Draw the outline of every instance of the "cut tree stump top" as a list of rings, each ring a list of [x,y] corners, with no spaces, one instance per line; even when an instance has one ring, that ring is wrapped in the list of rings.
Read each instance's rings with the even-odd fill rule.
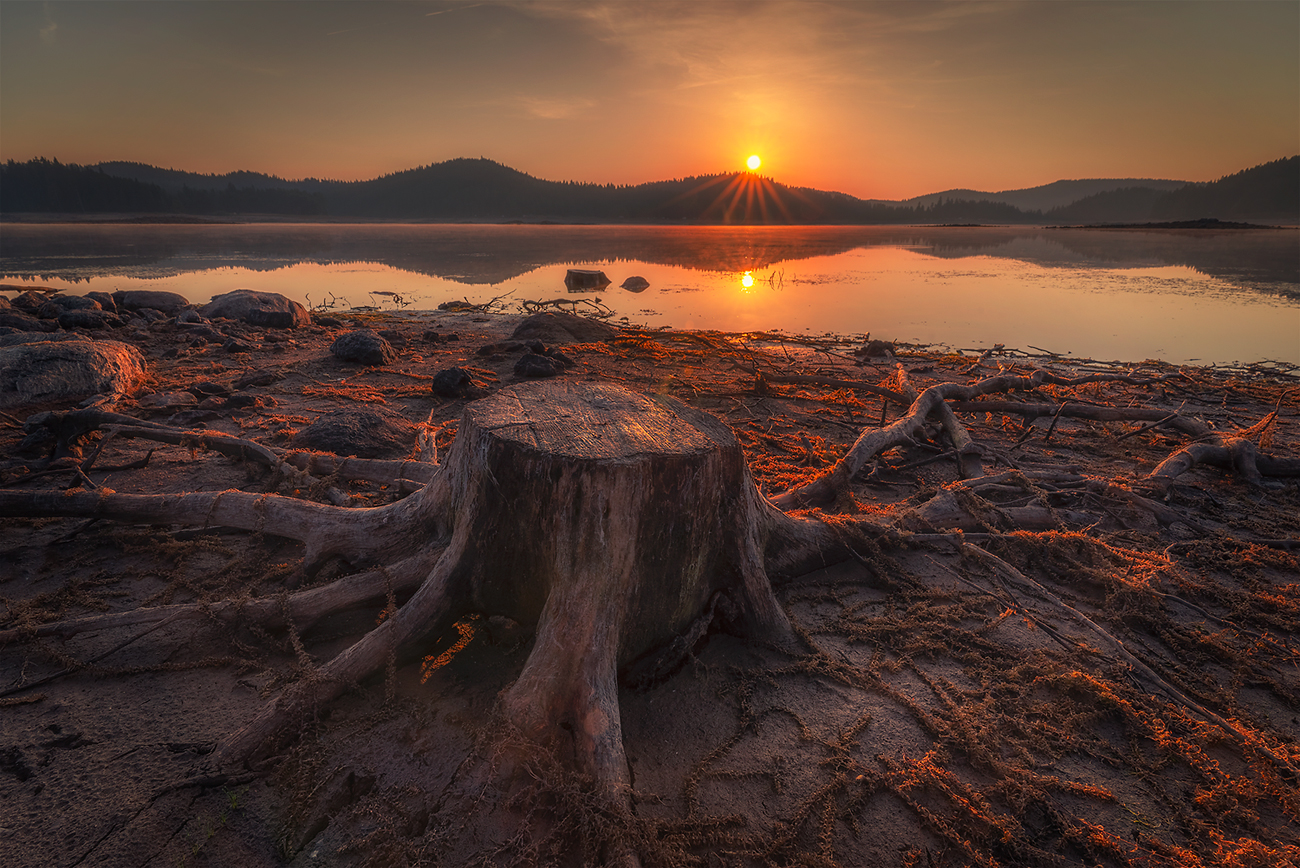
[[[691,455],[712,451],[730,439],[730,432],[720,422],[671,398],[640,394],[610,384],[556,380],[521,384],[466,406],[468,419],[495,438],[546,454],[585,460],[620,460],[645,455]]]

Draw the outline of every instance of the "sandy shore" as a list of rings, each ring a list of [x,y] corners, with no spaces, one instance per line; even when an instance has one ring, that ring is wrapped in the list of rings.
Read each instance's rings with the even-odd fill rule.
[[[923,543],[890,534],[871,552],[779,586],[780,602],[817,650],[801,657],[714,634],[674,676],[619,697],[647,865],[1279,865],[1300,860],[1300,563],[1300,491],[1292,478],[1253,487],[1222,468],[1197,467],[1158,489],[1145,477],[1188,439],[1175,430],[1056,414],[1027,425],[1013,410],[958,413],[983,455],[986,484],[960,480],[951,448],[938,431],[880,456],[833,511],[928,535]],[[108,630],[67,640],[14,637],[0,648],[0,861],[3,865],[445,865],[547,861],[547,851],[479,850],[453,827],[460,808],[439,801],[499,693],[519,672],[529,639],[478,636],[423,682],[419,653],[384,678],[354,686],[268,767],[239,777],[197,781],[211,745],[249,720],[284,685],[304,677],[374,625],[384,601],[371,608],[335,617],[303,636],[214,621],[171,625],[155,631]],[[774,497],[832,465],[863,432],[894,420],[906,409],[854,384],[899,390],[899,368],[914,389],[1045,367],[1067,376],[1098,372],[1183,376],[1144,386],[1114,382],[997,396],[999,400],[1163,409],[1232,433],[1257,427],[1261,451],[1293,457],[1300,429],[1295,378],[1286,371],[1195,369],[1058,360],[1005,351],[980,357],[898,346],[880,356],[845,338],[628,330],[609,339],[561,346],[576,365],[561,376],[669,394],[723,419],[737,435],[762,493]],[[286,331],[231,326],[246,352],[229,352],[165,323],[112,333],[144,351],[152,382],[117,411],[165,422],[170,413],[147,411],[148,397],[210,382],[261,400],[215,403],[203,426],[281,448],[322,414],[343,407],[386,407],[450,444],[467,399],[434,396],[429,387],[437,371],[462,366],[485,392],[510,385],[521,349],[508,346],[519,316],[430,313],[340,315],[340,324]],[[297,542],[218,528],[144,527],[78,519],[5,518],[0,530],[0,631],[149,606],[277,595],[347,571],[304,576]],[[240,488],[368,507],[402,496],[397,485],[292,478],[206,452],[117,437],[103,445],[84,481],[72,471],[39,476],[40,457],[20,454],[22,410],[5,422],[2,487],[24,490],[98,486],[129,494]],[[390,332],[398,360],[372,368],[331,357],[333,339],[359,324]],[[939,495],[949,495],[976,518],[965,540],[915,518]],[[557,864],[602,833],[597,827],[568,831]],[[444,635],[420,653],[436,657],[456,639]],[[261,385],[235,386],[251,370],[271,373]],[[1148,666],[1154,678],[1125,660],[1110,640]],[[1013,518],[1033,513],[1048,524],[1029,528]]]

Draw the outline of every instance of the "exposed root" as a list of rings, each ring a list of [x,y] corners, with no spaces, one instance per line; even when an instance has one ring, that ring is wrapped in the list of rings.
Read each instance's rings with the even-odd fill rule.
[[[953,407],[975,412],[1013,412],[1029,417],[1051,414],[1055,420],[1063,415],[1100,420],[1154,420],[1198,437],[1205,437],[1209,429],[1201,423],[1159,410],[1130,409],[1069,404],[1043,405],[975,401],[980,396],[1011,391],[1031,391],[1047,385],[1073,387],[1097,383],[1118,382],[1133,385],[1151,385],[1178,378],[1175,373],[1146,378],[1115,374],[1098,374],[1069,378],[1040,369],[1027,376],[994,376],[969,385],[942,383],[928,388],[917,397],[905,415],[886,427],[864,430],[847,454],[829,471],[776,497],[774,503],[783,509],[829,505],[848,490],[850,481],[873,457],[889,449],[913,443],[927,420],[936,414],[949,432],[962,463],[963,478],[979,475],[975,446],[952,414]],[[1256,457],[1252,446],[1227,448],[1227,458],[1248,481],[1258,485],[1259,472],[1278,472],[1285,475],[1300,474],[1300,461]],[[1152,474],[1155,479],[1171,478],[1198,461],[1221,461],[1224,447],[1202,449],[1196,444],[1172,457]]]

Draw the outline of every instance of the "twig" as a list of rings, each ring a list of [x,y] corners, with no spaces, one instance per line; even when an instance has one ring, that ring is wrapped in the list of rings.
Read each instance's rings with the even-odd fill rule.
[[[1121,441],[1153,429],[1162,425],[1179,417],[1180,413],[1177,411],[1157,421],[1150,423],[1132,431],[1123,434],[1117,437],[1117,441]]]
[[[1053,416],[1051,424],[1048,431],[1045,436],[1043,442],[1046,443],[1051,439],[1057,425],[1062,412],[1066,406],[1066,402],[1062,402]]]

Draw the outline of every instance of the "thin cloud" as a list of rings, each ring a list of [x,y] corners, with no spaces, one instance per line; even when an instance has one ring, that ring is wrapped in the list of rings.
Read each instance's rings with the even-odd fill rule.
[[[49,4],[45,4],[44,9],[46,24],[38,30],[41,42],[46,45],[52,45],[55,41],[58,29],[58,24],[50,17],[50,8]]]
[[[594,100],[581,98],[561,99],[530,97],[518,97],[516,103],[526,114],[532,117],[548,120],[562,120],[574,118],[582,114],[596,105]]]
[[[445,14],[451,12],[478,7],[487,4],[479,3],[474,3],[431,12],[425,14],[425,17],[430,17]]]

